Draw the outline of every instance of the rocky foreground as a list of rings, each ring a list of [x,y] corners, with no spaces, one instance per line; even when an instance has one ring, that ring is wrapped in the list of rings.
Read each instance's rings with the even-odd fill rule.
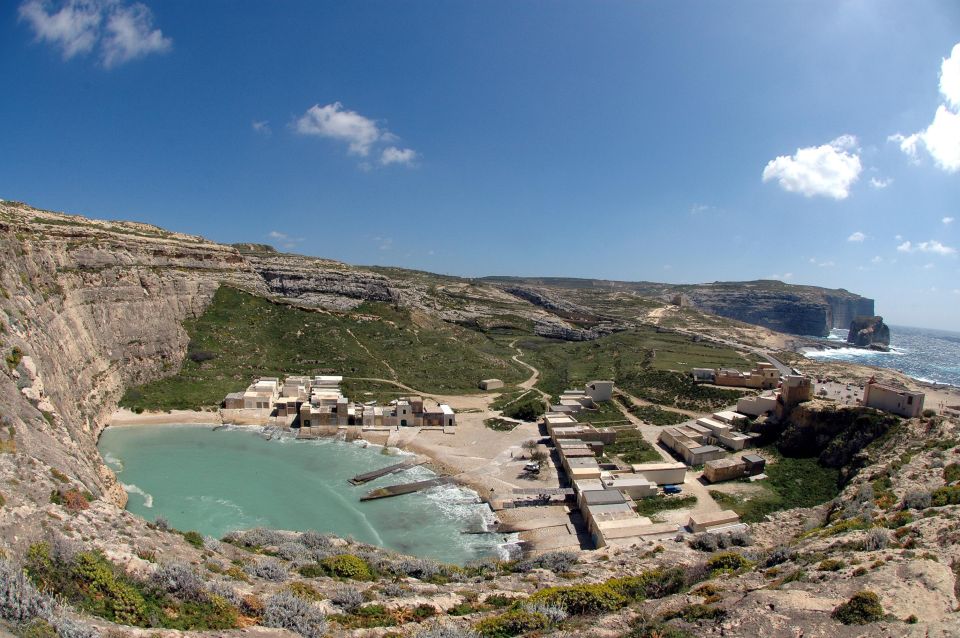
[[[816,508],[775,513],[743,534],[699,537],[678,541],[453,568],[319,535],[258,530],[217,540],[140,519],[122,510],[126,495],[96,451],[96,440],[125,387],[173,372],[184,358],[189,341],[182,322],[199,315],[222,283],[279,301],[336,310],[366,299],[384,300],[455,323],[496,322],[506,314],[530,324],[585,330],[631,322],[668,303],[639,300],[636,317],[620,315],[590,295],[547,289],[539,294],[574,306],[551,308],[498,286],[371,269],[218,244],[143,224],[93,221],[0,202],[0,336],[5,362],[0,368],[0,613],[8,629],[29,636],[168,636],[199,632],[227,636],[413,635],[506,637],[525,633],[609,636],[957,636],[960,553],[960,434],[957,423],[933,415],[873,430],[875,420],[804,418],[800,439],[818,441],[824,453],[843,460],[848,481],[840,498]]]

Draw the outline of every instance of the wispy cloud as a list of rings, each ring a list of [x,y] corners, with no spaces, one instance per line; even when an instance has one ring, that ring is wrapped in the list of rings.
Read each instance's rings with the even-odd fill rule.
[[[939,87],[943,100],[936,110],[932,123],[921,131],[907,135],[899,133],[888,136],[888,141],[897,143],[902,152],[908,156],[913,163],[920,163],[920,149],[924,148],[938,167],[947,172],[960,172],[960,42],[953,47],[950,57],[942,59],[941,65]]]
[[[387,251],[392,249],[393,245],[393,237],[384,237],[378,236],[374,238],[374,242],[378,245],[378,249],[382,251]]]
[[[936,240],[920,242],[915,244],[908,240],[897,246],[897,251],[905,253],[912,253],[916,252],[936,254],[945,256],[956,254],[956,249],[952,247],[947,246]]]
[[[886,188],[894,182],[893,178],[881,178],[871,177],[870,181],[870,185],[875,189],[881,190]]]
[[[856,137],[849,135],[843,135],[825,144],[814,147],[799,148],[793,156],[780,156],[769,162],[764,169],[762,176],[764,182],[776,180],[782,189],[789,192],[799,193],[807,197],[822,196],[840,200],[847,199],[851,187],[858,179],[862,169]]]
[[[296,238],[282,232],[274,230],[272,230],[267,234],[270,239],[275,241],[283,248],[289,250],[293,249],[304,240],[301,238]]]
[[[377,146],[384,145],[379,152],[379,162],[381,166],[396,165],[412,166],[419,155],[411,148],[400,148],[394,145],[398,137],[372,119],[354,111],[345,109],[339,101],[321,106],[318,104],[311,107],[294,123],[294,130],[301,135],[314,136],[330,139],[347,144],[349,153],[366,159]],[[370,162],[363,161],[361,167],[367,169],[372,167]]]
[[[140,3],[126,4],[120,0],[69,0],[55,4],[47,0],[27,0],[19,6],[19,19],[27,23],[38,41],[45,42],[59,49],[64,59],[68,60],[78,55],[90,53],[97,49],[100,63],[107,69],[150,54],[168,52],[172,46],[172,40],[153,26],[153,17],[149,8]]]
[[[781,274],[773,274],[766,276],[767,279],[783,281],[785,282],[791,280],[793,277],[793,273],[788,272]]]
[[[809,263],[818,267],[826,268],[827,267],[831,267],[835,266],[835,262],[832,260],[818,260],[812,257],[808,259]]]
[[[399,148],[390,146],[382,150],[381,154],[380,163],[385,166],[396,164],[408,166],[412,166],[419,155],[413,149],[405,148]]]
[[[883,258],[882,257],[878,255],[879,256],[874,256],[871,260],[872,265],[873,264],[879,264],[883,262]]]
[[[865,242],[866,236],[863,232],[857,231],[850,235],[847,239],[848,242],[860,243]]]
[[[941,221],[944,225],[948,225],[953,223],[954,219],[953,217],[947,216],[943,217]]]
[[[251,124],[253,131],[257,133],[268,137],[272,135],[272,130],[269,121],[264,120],[262,121],[253,121]]]

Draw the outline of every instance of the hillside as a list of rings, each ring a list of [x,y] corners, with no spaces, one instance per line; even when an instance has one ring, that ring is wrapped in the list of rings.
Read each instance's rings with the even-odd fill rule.
[[[754,522],[746,534],[655,543],[456,567],[403,556],[320,534],[257,530],[218,540],[144,521],[123,510],[127,495],[97,452],[96,439],[125,393],[131,407],[201,406],[266,371],[351,370],[352,376],[394,378],[424,390],[470,392],[476,377],[496,373],[515,384],[530,372],[511,359],[517,346],[543,373],[536,386],[550,393],[595,376],[611,376],[634,396],[677,409],[725,403],[730,398],[685,387],[680,372],[696,365],[731,365],[753,359],[755,347],[775,335],[628,288],[459,279],[391,268],[368,268],[280,253],[261,245],[226,246],[144,224],[95,221],[0,201],[0,340],[6,361],[0,372],[0,615],[0,632],[37,616],[26,636],[100,636],[264,636],[411,636],[504,638],[525,633],[634,638],[706,636],[949,636],[958,634],[960,425],[938,416],[903,421],[819,401],[805,407],[767,450],[786,459],[761,498],[727,497]]]

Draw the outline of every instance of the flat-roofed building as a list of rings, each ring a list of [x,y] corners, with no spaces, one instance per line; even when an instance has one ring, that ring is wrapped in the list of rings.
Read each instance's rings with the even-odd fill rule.
[[[706,462],[704,468],[703,477],[709,482],[714,483],[736,479],[746,476],[747,469],[747,465],[742,459],[726,458],[722,458]]]
[[[876,409],[908,418],[918,417],[922,413],[925,397],[924,393],[911,391],[877,383],[873,379],[865,385],[863,400],[864,406]]]
[[[499,379],[486,379],[479,381],[479,388],[486,391],[500,389],[504,387],[504,382]]]
[[[749,396],[738,399],[737,406],[737,412],[751,416],[757,417],[773,413],[777,405],[777,400],[776,396]]]
[[[701,383],[714,383],[716,376],[716,370],[712,368],[692,368],[692,375],[694,382]]]
[[[674,462],[657,462],[653,463],[635,464],[631,466],[634,473],[641,475],[648,480],[658,485],[674,485],[683,483],[686,475],[687,467],[684,463]]]
[[[604,486],[608,489],[617,490],[634,500],[654,496],[657,494],[657,485],[640,475],[632,474],[633,475],[615,475],[609,478],[603,479]]]
[[[729,410],[722,411],[713,413],[712,419],[729,425],[734,426],[746,421],[748,419],[745,415],[735,411]]]
[[[721,527],[734,524],[739,523],[739,517],[733,510],[724,510],[717,512],[703,512],[692,514],[689,519],[688,526],[694,533],[705,532],[712,528]]]
[[[614,382],[610,380],[594,380],[585,384],[585,392],[594,402],[605,402],[611,400],[614,386]]]

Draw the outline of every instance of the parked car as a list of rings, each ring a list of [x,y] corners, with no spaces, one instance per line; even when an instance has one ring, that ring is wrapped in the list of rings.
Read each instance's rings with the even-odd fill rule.
[[[665,485],[663,488],[664,493],[669,495],[670,494],[678,494],[682,492],[681,486],[677,485]]]

